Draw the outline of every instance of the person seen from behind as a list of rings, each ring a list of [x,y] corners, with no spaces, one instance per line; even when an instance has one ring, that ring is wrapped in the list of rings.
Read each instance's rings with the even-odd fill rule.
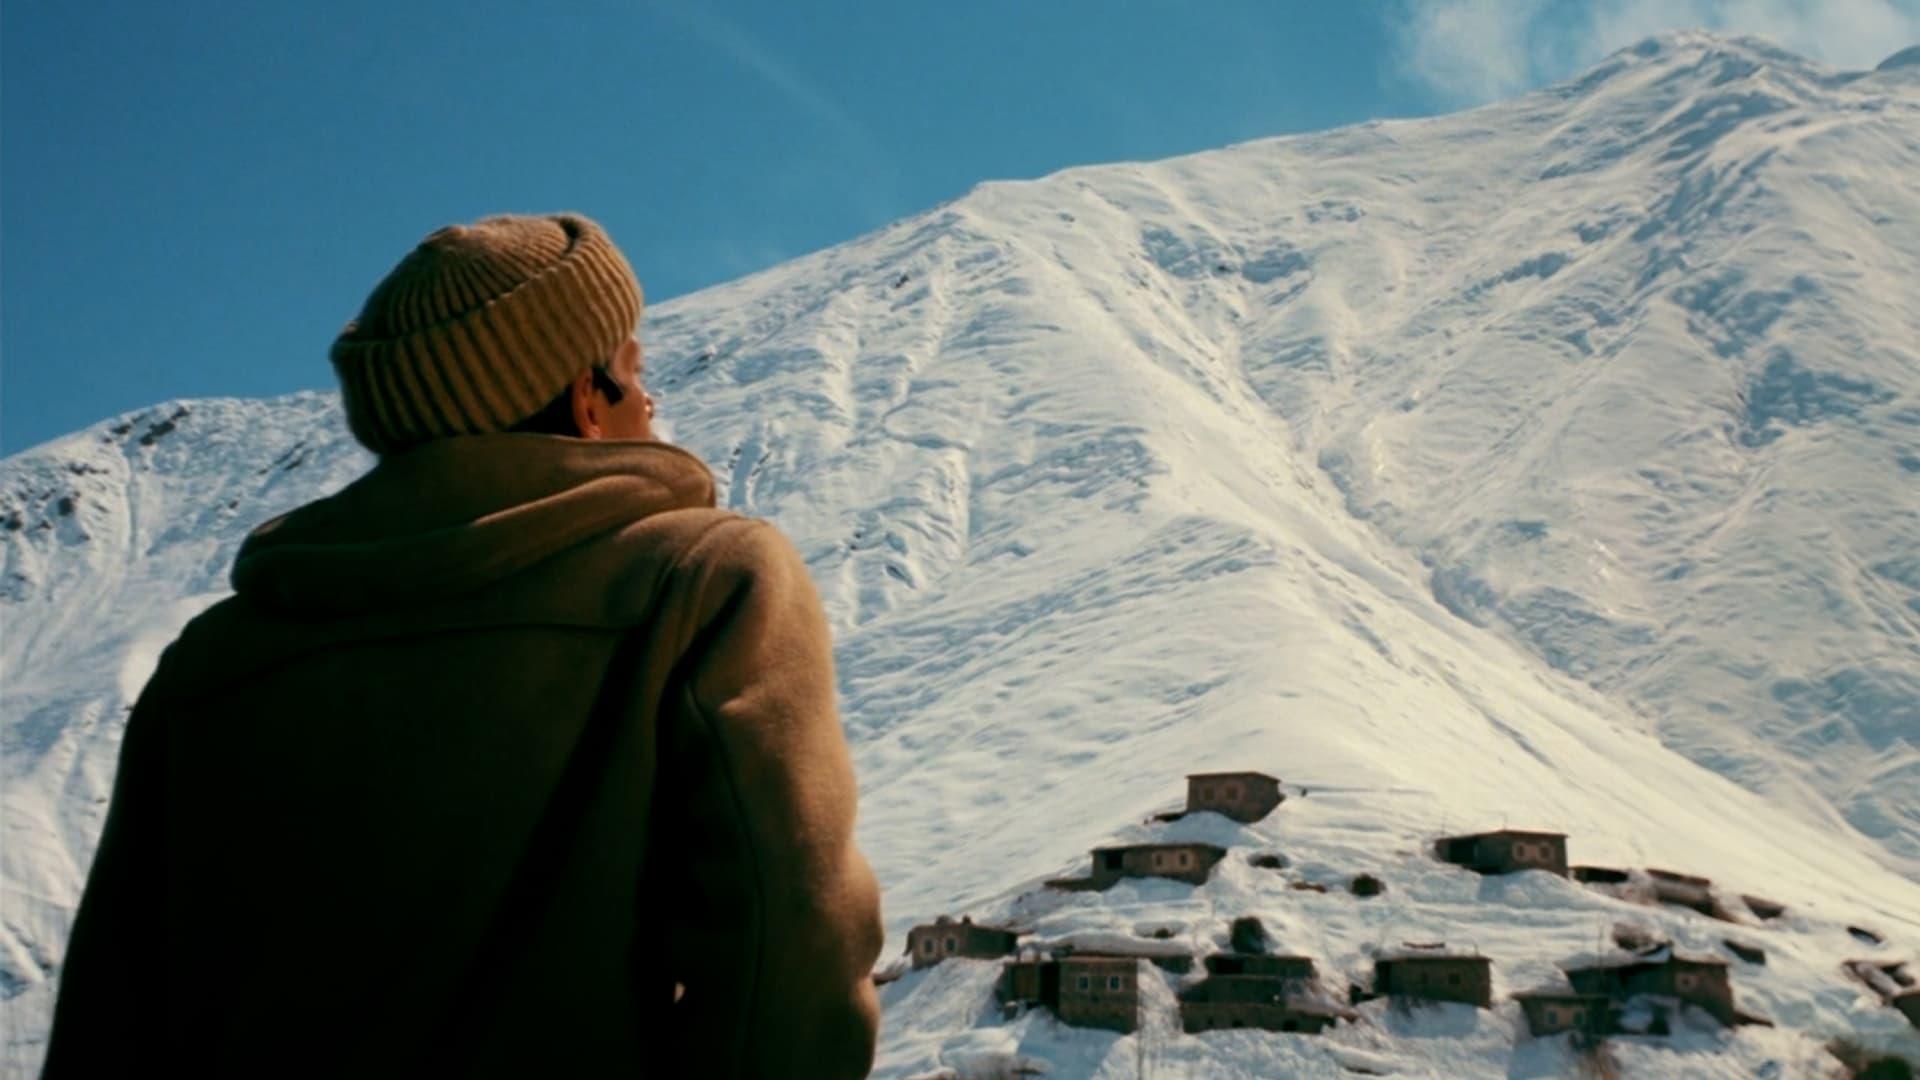
[[[879,1015],[870,973],[882,941],[876,881],[853,841],[856,784],[836,709],[828,626],[801,559],[772,525],[715,508],[714,478],[694,455],[655,439],[638,330],[643,293],[625,259],[598,224],[577,214],[493,217],[432,232],[382,280],[331,349],[348,427],[378,462],[345,489],[262,524],[245,539],[232,568],[233,594],[192,621],[168,649],[128,719],[111,805],[66,953],[45,1075],[56,1080],[176,1067],[203,1076],[858,1077],[870,1071]]]

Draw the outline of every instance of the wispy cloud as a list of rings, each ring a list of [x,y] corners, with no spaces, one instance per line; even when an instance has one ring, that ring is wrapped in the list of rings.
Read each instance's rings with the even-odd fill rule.
[[[841,198],[871,228],[902,213],[893,181],[898,172],[892,155],[870,129],[826,89],[749,32],[707,6],[675,0],[658,0],[649,7],[767,86],[796,111],[818,125],[823,135],[815,152],[805,160],[782,160],[775,172],[787,188],[824,189]],[[756,241],[750,254],[741,244],[730,245],[722,264],[736,273],[749,273],[786,259],[788,253]]]
[[[1920,0],[1597,0],[1576,4],[1531,0],[1403,0],[1395,12],[1391,75],[1424,88],[1447,104],[1474,104],[1506,96],[1573,73],[1613,51],[1656,33],[1693,28],[1758,36],[1838,68],[1864,68],[1920,38]]]
[[[885,158],[883,147],[867,128],[828,92],[798,71],[739,26],[705,8],[690,4],[669,2],[656,4],[655,9],[766,83],[854,149],[873,159]]]

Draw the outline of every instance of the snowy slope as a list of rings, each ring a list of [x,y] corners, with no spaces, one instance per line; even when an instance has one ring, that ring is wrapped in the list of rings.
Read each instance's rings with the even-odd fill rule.
[[[1485,883],[1420,854],[1439,831],[1511,824],[1569,831],[1575,862],[1676,866],[1790,904],[1786,921],[1737,932],[1768,947],[1770,964],[1735,974],[1739,1001],[1784,1025],[1621,1048],[1626,1069],[1806,1075],[1836,1032],[1912,1041],[1902,1021],[1838,974],[1839,960],[1920,947],[1920,561],[1920,355],[1919,68],[1841,76],[1757,42],[1678,34],[1619,54],[1576,82],[1457,116],[1263,141],[1162,163],[1081,168],[1035,182],[998,184],[857,241],[649,311],[644,338],[670,432],[713,464],[729,505],[777,520],[806,555],[835,623],[845,716],[863,787],[862,840],[881,874],[895,950],[912,923],[963,909],[1051,934],[1164,927],[1198,949],[1250,912],[1334,976],[1363,972],[1368,947],[1411,938],[1471,943],[1495,958],[1498,992],[1528,988],[1627,918],[1709,951],[1730,928],[1690,914],[1636,907],[1539,874]],[[365,466],[328,394],[174,404],[107,423],[0,463],[5,901],[0,973],[13,1064],[37,1062],[65,931],[98,827],[124,711],[173,630],[223,591],[225,566],[249,525],[339,486]],[[882,1076],[1039,1057],[1059,1075],[1270,1075],[1360,1068],[1432,1075],[1564,1073],[1565,1045],[1517,1038],[1515,1006],[1404,1017],[1367,1005],[1364,1022],[1329,1037],[1080,1033],[992,1010],[990,965],[953,963],[888,986]],[[1206,887],[1159,883],[1061,899],[1031,892],[1106,840],[1152,834],[1212,838],[1238,847]],[[1184,771],[1260,767],[1312,791],[1258,826],[1136,824],[1178,798]],[[1294,878],[1338,884],[1362,869],[1389,881],[1378,900],[1292,890]],[[1246,865],[1253,849],[1288,852],[1285,876]],[[1848,922],[1891,935],[1877,951],[1847,936]]]

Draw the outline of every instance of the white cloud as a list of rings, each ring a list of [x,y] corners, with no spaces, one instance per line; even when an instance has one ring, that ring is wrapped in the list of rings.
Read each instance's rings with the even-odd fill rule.
[[[1543,0],[1426,0],[1407,4],[1401,20],[1393,27],[1399,74],[1436,91],[1451,101],[1477,102],[1502,97],[1536,83],[1535,65],[1529,40],[1542,20]]]
[[[1920,0],[1594,0],[1576,5],[1545,0],[1402,0],[1392,27],[1394,75],[1429,90],[1448,104],[1471,104],[1506,96],[1573,73],[1613,51],[1654,34],[1685,28],[1761,36],[1783,47],[1838,68],[1866,68],[1920,38]]]

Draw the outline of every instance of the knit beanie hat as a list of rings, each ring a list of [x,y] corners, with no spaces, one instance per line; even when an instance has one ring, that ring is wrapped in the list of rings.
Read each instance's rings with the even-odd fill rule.
[[[553,400],[582,368],[606,365],[619,346],[635,332],[642,309],[642,291],[629,265],[601,227],[582,215],[566,213],[540,216],[502,215],[432,232],[373,289],[360,314],[336,339],[329,355],[341,384],[348,424],[356,439],[378,454],[392,453],[435,438],[502,431],[529,417]]]

